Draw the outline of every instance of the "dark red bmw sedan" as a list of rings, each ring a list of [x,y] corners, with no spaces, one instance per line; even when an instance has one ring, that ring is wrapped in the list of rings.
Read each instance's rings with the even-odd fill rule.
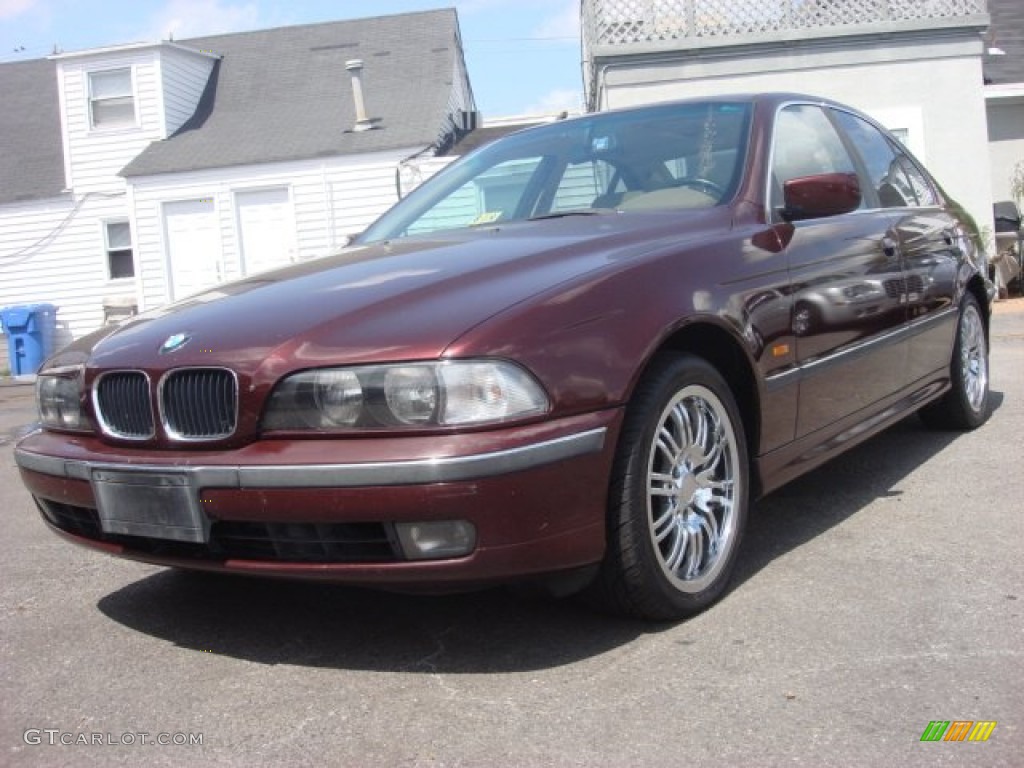
[[[458,589],[491,583],[542,579],[583,588],[615,611],[667,620],[699,611],[723,592],[734,565],[750,502],[915,411],[938,428],[975,428],[988,417],[988,306],[992,295],[973,223],[903,147],[868,117],[841,105],[806,96],[776,94],[688,101],[584,116],[517,133],[470,154],[424,184],[337,255],[228,284],[81,339],[46,362],[36,383],[41,428],[18,443],[15,459],[47,525],[70,540],[122,557],[183,568],[333,580],[403,589]]]

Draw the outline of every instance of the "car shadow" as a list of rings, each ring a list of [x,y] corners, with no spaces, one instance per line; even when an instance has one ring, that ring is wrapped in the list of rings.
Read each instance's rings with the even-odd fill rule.
[[[661,627],[602,615],[573,600],[556,601],[528,598],[502,588],[456,595],[411,595],[324,584],[166,570],[128,585],[102,598],[97,605],[106,616],[128,627],[193,650],[221,654],[266,664],[283,664],[344,669],[420,673],[477,673],[510,672],[556,667],[607,652]]]
[[[952,431],[946,432],[929,429],[915,414],[899,422],[880,434],[757,501],[752,508],[730,591],[738,588],[774,560],[838,525],[877,499],[902,495],[902,491],[894,490],[909,473],[943,450],[963,433]],[[1003,392],[990,391],[991,418],[995,418],[1004,400]]]
[[[118,589],[98,600],[99,611],[122,625],[197,652],[208,652],[266,664],[283,664],[353,670],[445,674],[511,672],[557,667],[614,650],[644,635],[678,626],[626,620],[596,612],[577,600],[552,601],[525,597],[504,588],[447,596],[398,594],[326,584],[164,570]],[[844,521],[878,498],[900,493],[892,490],[910,471],[948,446],[958,435],[927,430],[914,416],[754,504],[731,592],[778,558]],[[1003,402],[1001,394],[992,393],[993,411]]]

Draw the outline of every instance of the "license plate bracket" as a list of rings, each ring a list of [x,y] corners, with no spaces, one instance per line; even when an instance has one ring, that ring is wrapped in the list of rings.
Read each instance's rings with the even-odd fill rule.
[[[209,523],[199,504],[199,491],[190,475],[185,472],[130,471],[97,469],[92,472],[91,482],[96,500],[102,530],[106,533],[148,537],[198,543],[207,542]]]

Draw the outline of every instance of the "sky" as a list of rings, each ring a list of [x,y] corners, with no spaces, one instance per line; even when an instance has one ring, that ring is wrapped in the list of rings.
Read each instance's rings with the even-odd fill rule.
[[[458,10],[466,61],[477,104],[485,119],[530,114],[546,114],[582,108],[579,26],[579,0],[137,0],[115,3],[108,0],[0,0],[0,63],[45,57],[57,49],[71,51],[143,41],[156,41],[172,35],[177,40],[196,36],[452,7]]]

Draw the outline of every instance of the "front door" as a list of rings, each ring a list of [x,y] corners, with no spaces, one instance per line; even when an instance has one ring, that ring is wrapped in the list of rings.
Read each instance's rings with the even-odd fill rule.
[[[907,321],[906,309],[900,298],[903,274],[898,244],[889,232],[893,215],[864,203],[859,210],[846,214],[780,225],[785,235],[791,284],[792,326],[800,375],[797,438],[806,436],[840,419],[866,409],[898,389],[906,374],[906,347],[902,332]],[[773,210],[780,210],[782,186],[789,179],[828,173],[856,173],[858,169],[835,128],[823,109],[816,105],[795,104],[783,108],[777,118],[773,149]]]

